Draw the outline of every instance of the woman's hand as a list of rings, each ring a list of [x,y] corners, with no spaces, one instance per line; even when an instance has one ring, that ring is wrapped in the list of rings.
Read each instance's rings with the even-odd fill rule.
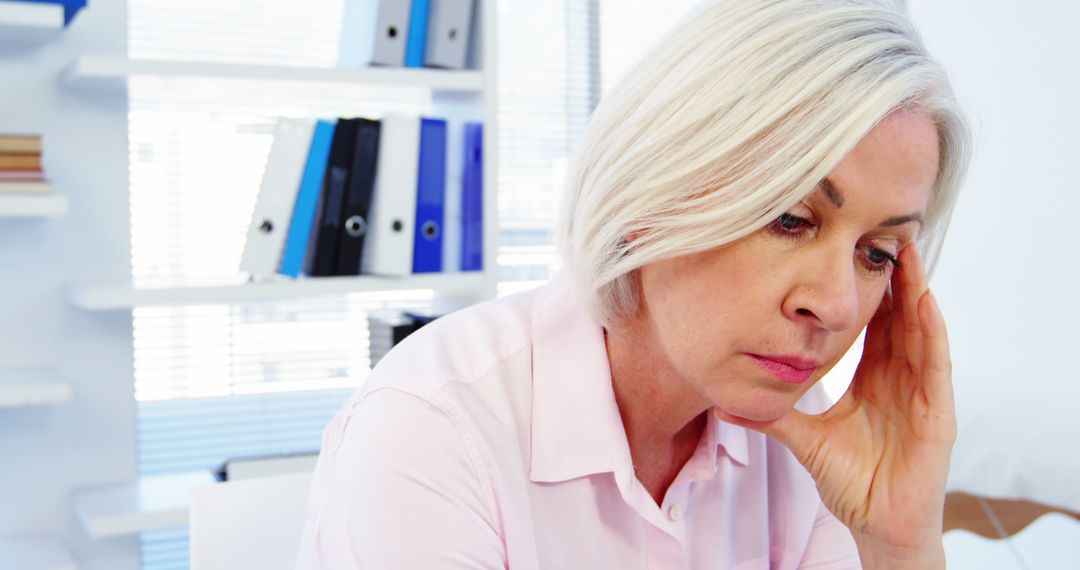
[[[901,252],[901,267],[892,275],[892,294],[887,294],[868,328],[862,357],[849,390],[835,406],[820,416],[809,416],[795,410],[772,422],[753,422],[718,412],[720,419],[766,433],[788,446],[812,475],[826,507],[853,532],[866,568],[874,564],[867,559],[883,560],[891,567],[944,567],[941,537],[945,486],[956,429],[949,351],[944,320],[928,288],[923,263],[913,244]]]

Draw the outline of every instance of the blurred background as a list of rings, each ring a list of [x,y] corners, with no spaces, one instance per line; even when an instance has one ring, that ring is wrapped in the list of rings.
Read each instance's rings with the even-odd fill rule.
[[[41,167],[51,192],[37,200],[0,191],[0,568],[180,569],[189,567],[188,495],[193,487],[218,481],[230,460],[290,457],[302,465],[318,451],[323,427],[351,390],[363,383],[372,364],[370,319],[392,310],[435,310],[536,287],[558,271],[554,230],[568,157],[596,105],[643,52],[697,3],[689,0],[477,0],[469,64],[462,70],[399,70],[375,76],[338,66],[346,0],[91,0],[58,26],[31,22],[21,2],[0,1],[0,135],[39,135]],[[944,63],[975,128],[975,158],[932,284],[949,326],[961,431],[950,476],[951,568],[1078,568],[1080,562],[1080,428],[1076,364],[1080,304],[1072,255],[1080,242],[1071,223],[1080,204],[1075,172],[1080,149],[1079,4],[1064,1],[910,0],[906,6],[932,53]],[[317,280],[250,279],[239,267],[279,118],[380,117],[389,112],[484,121],[484,268],[475,275],[394,281],[339,277]],[[858,357],[858,347],[825,381],[831,396],[842,395]]]

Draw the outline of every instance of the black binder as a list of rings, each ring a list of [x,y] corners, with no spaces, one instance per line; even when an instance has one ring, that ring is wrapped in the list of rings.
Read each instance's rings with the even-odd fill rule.
[[[359,119],[340,119],[333,138],[320,206],[318,235],[311,239],[315,243],[314,258],[311,267],[310,276],[334,276],[339,248],[339,237],[342,233],[344,202],[346,192],[349,187],[350,168],[355,151]]]
[[[335,275],[358,275],[360,271],[364,242],[369,229],[368,220],[375,180],[380,134],[380,122],[376,120],[357,119],[355,147],[343,210]]]

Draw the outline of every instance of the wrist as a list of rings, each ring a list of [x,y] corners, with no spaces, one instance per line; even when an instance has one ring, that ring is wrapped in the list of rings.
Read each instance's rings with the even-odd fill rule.
[[[937,536],[917,545],[897,546],[884,543],[871,537],[861,536],[854,536],[863,570],[944,570],[946,566],[945,555],[940,533]]]

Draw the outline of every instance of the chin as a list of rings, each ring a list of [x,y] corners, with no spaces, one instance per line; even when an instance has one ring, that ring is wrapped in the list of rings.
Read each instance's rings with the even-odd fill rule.
[[[724,404],[716,404],[716,409],[727,415],[756,422],[769,422],[779,419],[794,408],[795,400],[791,399],[790,395],[782,394],[769,394],[744,401],[733,401],[729,400]]]
[[[736,412],[730,412],[718,407],[722,411],[726,414],[733,416],[740,419],[758,422],[771,422],[779,419],[791,409],[790,407],[779,411],[767,410],[752,410],[748,412],[734,413]]]

